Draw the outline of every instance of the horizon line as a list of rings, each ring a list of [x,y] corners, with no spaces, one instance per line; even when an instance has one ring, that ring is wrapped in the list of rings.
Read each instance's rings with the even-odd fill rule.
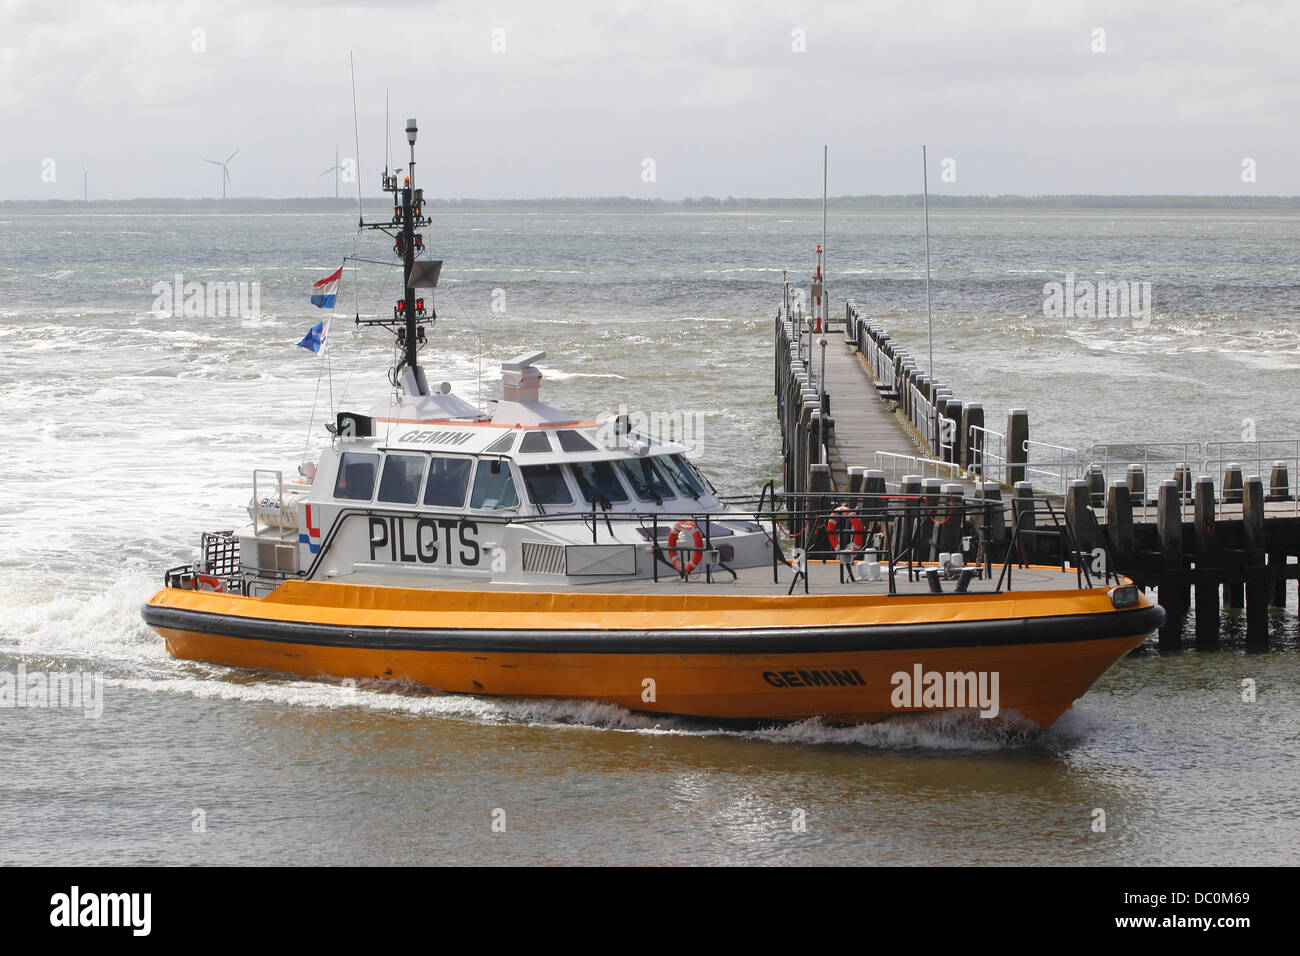
[[[970,194],[945,193],[928,197],[933,205],[1086,203],[1093,206],[1105,200],[1127,205],[1145,203],[1168,204],[1275,204],[1300,203],[1300,196],[1279,194],[1263,195],[1177,193],[1173,194],[1132,193]],[[820,205],[822,197],[796,197],[716,196],[705,194],[679,198],[612,196],[478,197],[425,198],[430,206],[560,204],[614,204],[644,206],[743,206],[747,205],[790,206]],[[88,207],[154,203],[168,205],[207,204],[267,204],[310,203],[352,209],[358,202],[350,198],[323,196],[275,197],[256,196],[219,198],[215,197],[145,197],[86,199],[70,198],[16,199],[0,198],[0,206]],[[882,203],[922,203],[922,193],[858,194],[827,197],[827,204]],[[390,205],[390,200],[382,196],[361,197],[362,205]]]

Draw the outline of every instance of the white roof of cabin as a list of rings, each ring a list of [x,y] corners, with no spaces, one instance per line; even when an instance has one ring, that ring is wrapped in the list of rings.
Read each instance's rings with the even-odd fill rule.
[[[451,393],[449,383],[442,383],[425,396],[400,393],[374,409],[376,436],[365,443],[344,443],[340,450],[359,450],[363,447],[475,455],[484,454],[509,432],[520,434],[541,430],[551,435],[551,451],[520,453],[521,439],[516,440],[508,451],[489,453],[509,457],[523,465],[641,458],[645,456],[684,453],[685,447],[676,443],[655,441],[640,435],[616,437],[612,417],[601,421],[583,421],[536,398],[541,373],[533,364],[545,356],[544,352],[526,353],[502,364],[504,391],[508,397],[497,402],[491,416]],[[567,451],[562,448],[554,433],[571,429],[583,435],[595,448]]]
[[[548,424],[553,425],[567,424],[576,425],[579,420],[564,412],[539,400],[517,401],[502,400],[497,403],[491,419],[494,424],[510,426],[532,426]]]
[[[410,450],[455,454],[483,454],[507,434],[523,435],[544,430],[550,437],[551,451],[520,453],[522,437],[518,437],[508,452],[493,452],[510,458],[522,465],[639,458],[638,450],[644,446],[646,455],[685,453],[685,447],[676,443],[652,442],[634,435],[631,446],[625,437],[622,441],[609,440],[613,430],[605,423],[567,423],[596,448],[571,451],[562,450],[556,432],[568,430],[562,426],[550,425],[539,427],[503,427],[497,424],[377,422],[379,427],[373,447],[397,451]]]
[[[374,408],[371,414],[378,421],[426,422],[463,420],[468,421],[481,421],[487,418],[479,408],[448,392],[420,396],[402,394],[395,399],[391,398]]]

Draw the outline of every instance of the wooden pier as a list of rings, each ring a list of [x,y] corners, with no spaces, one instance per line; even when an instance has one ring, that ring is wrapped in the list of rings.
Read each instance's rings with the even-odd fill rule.
[[[1078,548],[1071,561],[1126,575],[1142,588],[1155,590],[1169,617],[1160,634],[1161,647],[1179,646],[1187,617],[1194,615],[1196,647],[1215,646],[1220,636],[1221,608],[1244,613],[1247,644],[1266,647],[1270,612],[1285,607],[1287,580],[1300,580],[1300,522],[1300,502],[1288,479],[1300,471],[1300,442],[1130,443],[1092,446],[1087,452],[1030,440],[1028,410],[1008,409],[1002,432],[988,426],[983,405],[927,378],[911,355],[848,301],[842,320],[807,318],[791,301],[789,288],[774,323],[775,391],[783,438],[785,492],[800,494],[921,494],[971,502],[1005,501],[1004,523],[990,539],[1005,548],[1014,528],[1032,529],[1048,515],[1065,517]],[[1020,560],[1056,560],[1035,537],[1017,544]]]

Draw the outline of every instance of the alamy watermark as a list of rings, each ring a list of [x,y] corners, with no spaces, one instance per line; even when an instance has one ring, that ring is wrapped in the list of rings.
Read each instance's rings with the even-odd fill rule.
[[[1074,272],[1067,272],[1064,282],[1052,281],[1043,286],[1044,297],[1043,314],[1049,318],[1120,318],[1131,319],[1135,328],[1142,328],[1149,324],[1152,314],[1152,290],[1150,281],[1128,280],[1076,280]]]
[[[654,444],[675,443],[683,446],[687,455],[693,458],[704,453],[705,412],[695,411],[630,411],[625,404],[619,404],[616,415],[603,417],[596,437],[608,448],[629,448],[642,454],[648,454]]]
[[[170,314],[174,317],[240,318],[247,319],[260,314],[260,283],[256,281],[230,281],[186,282],[179,272],[172,281],[161,280],[152,284],[151,293],[155,298],[150,311]]]
[[[103,713],[103,675],[99,673],[92,674],[79,671],[29,671],[24,663],[19,663],[15,672],[0,671],[0,708],[61,709],[81,709],[85,718],[100,718]]]
[[[150,936],[152,894],[148,892],[97,893],[81,891],[80,886],[72,885],[68,893],[56,893],[51,898],[50,926],[63,928],[98,927],[130,928],[134,937]]]
[[[944,672],[926,671],[919,663],[914,665],[912,671],[897,671],[891,677],[891,704],[897,709],[960,709],[978,706],[981,718],[995,718],[1000,712],[999,686],[1001,672],[993,671]]]

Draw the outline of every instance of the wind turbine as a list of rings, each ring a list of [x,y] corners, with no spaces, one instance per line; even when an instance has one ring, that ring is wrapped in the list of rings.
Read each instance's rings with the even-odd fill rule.
[[[225,161],[217,161],[204,158],[203,161],[220,166],[223,172],[222,181],[222,200],[226,200],[226,187],[230,180],[227,167],[228,164],[242,148],[242,145],[229,155]]]
[[[318,174],[318,178],[331,173],[335,173],[336,197],[336,201],[339,197],[339,178],[337,174],[342,170],[339,164],[338,148],[336,144],[336,154],[334,166]]]
[[[90,174],[85,167],[83,163],[81,167],[83,171],[83,202],[88,202],[88,177]]]

